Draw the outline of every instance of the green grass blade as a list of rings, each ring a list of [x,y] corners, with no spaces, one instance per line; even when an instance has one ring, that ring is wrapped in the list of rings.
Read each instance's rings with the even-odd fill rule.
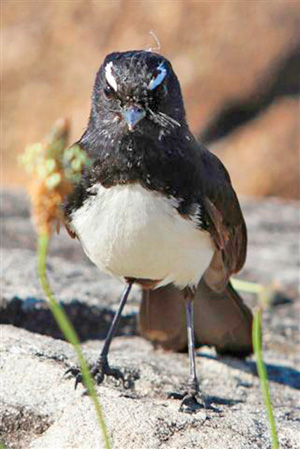
[[[49,305],[53,315],[57,323],[64,335],[67,341],[69,341],[73,346],[78,358],[85,385],[92,400],[93,401],[100,427],[103,433],[106,449],[111,449],[111,447],[103,414],[101,405],[100,405],[94,383],[80,345],[79,339],[71,322],[70,322],[61,306],[56,301],[51,290],[46,273],[46,260],[50,238],[46,235],[40,235],[38,239],[38,272],[40,281],[43,289],[49,301]]]
[[[253,329],[253,345],[256,358],[257,369],[263,394],[266,410],[267,408],[268,417],[271,431],[272,445],[272,449],[279,449],[279,444],[278,437],[276,429],[276,425],[273,412],[273,408],[270,396],[269,386],[267,374],[266,367],[263,360],[262,343],[262,308],[258,306],[254,314]]]

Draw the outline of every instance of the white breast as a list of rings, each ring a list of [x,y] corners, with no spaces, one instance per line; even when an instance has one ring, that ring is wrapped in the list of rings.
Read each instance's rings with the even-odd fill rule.
[[[140,184],[119,185],[105,189],[100,183],[92,188],[93,195],[88,198],[82,207],[72,214],[72,225],[81,242],[88,257],[103,271],[118,277],[128,277],[161,280],[159,286],[165,285],[172,282],[179,287],[196,285],[199,281],[210,262],[214,251],[214,247],[208,232],[198,230],[192,220],[182,218],[175,208],[174,200],[167,199],[162,194],[144,189]]]

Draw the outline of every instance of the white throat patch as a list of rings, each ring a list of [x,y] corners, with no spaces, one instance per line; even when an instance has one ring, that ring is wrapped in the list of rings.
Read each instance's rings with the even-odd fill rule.
[[[113,63],[112,61],[107,64],[106,63],[105,70],[105,76],[108,83],[114,90],[116,93],[117,89],[117,85],[116,80],[112,73]]]
[[[148,86],[148,89],[151,90],[155,89],[157,86],[161,84],[165,77],[167,73],[167,71],[164,66],[162,61],[162,63],[157,67],[158,74],[156,77],[151,80]]]

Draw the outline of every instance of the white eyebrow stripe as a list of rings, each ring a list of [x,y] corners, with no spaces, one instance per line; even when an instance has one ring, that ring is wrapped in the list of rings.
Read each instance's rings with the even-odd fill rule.
[[[107,64],[106,63],[105,70],[105,76],[108,83],[116,92],[117,90],[117,84],[115,78],[112,73],[113,63],[112,61]]]
[[[155,78],[151,80],[148,86],[148,89],[151,90],[155,89],[157,86],[161,84],[165,77],[167,73],[167,71],[164,66],[162,61],[162,63],[158,66],[157,71],[158,69],[159,73]]]

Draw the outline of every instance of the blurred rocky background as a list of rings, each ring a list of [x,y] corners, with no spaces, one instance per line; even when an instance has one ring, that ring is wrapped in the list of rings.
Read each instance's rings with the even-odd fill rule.
[[[299,107],[300,21],[299,2],[286,0],[266,1],[168,1],[164,2],[146,1],[135,2],[124,0],[106,1],[78,0],[73,2],[13,1],[2,1],[2,97],[3,129],[2,144],[4,168],[3,181],[5,185],[24,185],[26,179],[22,169],[17,166],[16,157],[28,143],[40,140],[58,117],[65,116],[71,119],[73,126],[73,140],[79,138],[87,123],[90,104],[90,96],[95,74],[105,55],[110,51],[157,47],[155,40],[148,32],[153,29],[161,44],[161,53],[170,59],[181,81],[189,122],[194,133],[221,157],[229,170],[238,193],[250,195],[273,195],[288,198],[299,198]]]

